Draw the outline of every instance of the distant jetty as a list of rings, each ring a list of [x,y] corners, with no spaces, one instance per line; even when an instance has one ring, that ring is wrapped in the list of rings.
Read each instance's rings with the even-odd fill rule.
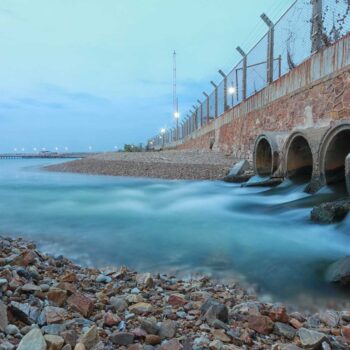
[[[43,158],[45,159],[50,158],[64,159],[68,159],[85,158],[89,156],[96,155],[96,153],[86,152],[79,152],[75,153],[73,152],[69,153],[49,152],[41,152],[37,153],[8,153],[0,154],[0,159],[30,159],[34,158],[39,159]]]

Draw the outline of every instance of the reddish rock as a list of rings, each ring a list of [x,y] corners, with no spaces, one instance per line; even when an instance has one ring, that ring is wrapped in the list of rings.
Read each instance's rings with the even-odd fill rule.
[[[34,263],[36,258],[37,258],[37,254],[32,250],[26,250],[23,252],[17,257],[13,260],[12,265],[27,266]]]
[[[348,326],[343,326],[341,329],[341,333],[344,338],[349,342],[350,342],[350,327]]]
[[[161,338],[159,336],[150,334],[145,337],[145,343],[149,345],[157,345],[161,343]]]
[[[76,282],[77,280],[76,274],[74,272],[70,272],[66,274],[61,278],[61,282],[68,282],[73,283],[71,282]]]
[[[297,329],[301,328],[303,325],[300,321],[294,318],[291,318],[289,321],[290,325]]]
[[[77,290],[74,284],[67,282],[60,282],[57,286],[57,288],[61,289],[66,291],[68,295],[74,294]]]
[[[136,339],[145,339],[146,335],[147,337],[147,332],[141,328],[140,327],[136,327],[138,328],[135,328],[132,332],[134,335]]]
[[[276,306],[272,308],[269,313],[269,317],[270,317],[272,321],[277,322],[288,323],[289,321],[289,317],[284,306]]]
[[[45,307],[42,313],[43,319],[47,321],[45,322],[48,324],[62,323],[65,319],[67,315],[67,311],[65,309],[51,306],[46,306],[48,307]]]
[[[141,344],[137,343],[138,344],[133,344],[128,347],[128,350],[143,350],[143,346]]]
[[[63,306],[67,298],[67,292],[64,290],[57,288],[50,288],[49,292],[47,293],[47,297],[51,302],[60,307]]]
[[[171,294],[168,299],[168,303],[172,306],[176,308],[183,306],[188,303],[188,300],[186,300],[184,295],[180,294]]]
[[[252,315],[248,317],[248,326],[251,330],[252,329],[261,334],[265,334],[266,335],[271,333],[273,329],[274,324],[269,317],[260,315]]]
[[[119,324],[121,320],[118,316],[109,311],[110,312],[105,313],[103,319],[103,324],[106,326],[111,327]]]
[[[79,293],[75,293],[68,298],[67,301],[71,308],[81,313],[84,317],[88,317],[91,313],[94,307],[93,301],[90,298],[83,294]]]

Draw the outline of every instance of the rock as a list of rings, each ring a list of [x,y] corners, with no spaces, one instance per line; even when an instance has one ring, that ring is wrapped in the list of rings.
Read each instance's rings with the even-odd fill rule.
[[[48,300],[49,300],[57,306],[61,307],[62,306],[63,306],[67,298],[67,292],[64,290],[57,288],[50,288],[50,289],[47,295]]]
[[[112,279],[111,277],[100,274],[100,275],[97,276],[96,281],[98,283],[109,283],[113,280]]]
[[[8,325],[7,308],[5,304],[0,300],[0,331],[4,331],[5,329]]]
[[[44,337],[46,341],[47,345],[47,350],[61,350],[64,344],[64,340],[62,337],[54,335],[45,335]]]
[[[110,304],[114,307],[115,311],[120,312],[122,312],[126,310],[128,306],[125,300],[126,299],[120,298],[122,297],[117,297],[115,296],[110,298]]]
[[[172,339],[168,341],[163,343],[158,349],[161,350],[181,350],[183,348],[180,342],[176,339]]]
[[[85,346],[83,346],[85,345],[81,343],[77,343],[74,348],[74,350],[86,350]]]
[[[77,278],[75,273],[73,272],[68,272],[68,273],[64,275],[61,279],[61,282],[66,282],[73,283],[77,281]]]
[[[108,327],[112,327],[118,325],[120,323],[121,319],[116,315],[115,315],[110,311],[108,311],[108,312],[104,314],[103,319],[103,324]]]
[[[320,346],[321,346],[322,342],[326,341],[327,339],[326,335],[317,331],[311,330],[304,328],[300,328],[297,333],[300,339],[301,343],[303,347],[312,349],[316,349]]]
[[[349,343],[350,341],[350,326],[342,326],[341,329],[341,334]]]
[[[32,293],[41,291],[41,288],[38,286],[33,284],[27,283],[28,284],[24,284],[21,289],[23,291],[21,292],[28,293]]]
[[[153,311],[153,307],[152,305],[148,303],[141,302],[130,306],[129,309],[130,312],[132,313],[139,314],[137,315],[142,314],[150,313]]]
[[[146,334],[145,340],[145,344],[152,345],[157,345],[161,343],[161,337],[157,335],[151,334],[147,335]]]
[[[68,330],[60,333],[60,334],[63,338],[66,344],[68,344],[72,346],[73,348],[76,344],[78,339],[78,336],[76,332],[72,330]]]
[[[148,288],[152,288],[154,286],[154,282],[152,277],[150,273],[141,273],[136,275],[136,280],[138,285],[144,286]]]
[[[322,311],[319,313],[319,317],[320,321],[329,327],[331,327],[333,328],[338,326],[340,320],[340,316],[339,313],[333,310],[325,310],[327,311]]]
[[[301,348],[292,343],[288,344],[279,344],[278,350],[279,349],[280,350],[302,350]]]
[[[177,327],[177,322],[169,320],[166,320],[160,324],[159,331],[159,335],[162,339],[167,338],[172,338],[176,335]]]
[[[279,322],[274,323],[274,327],[273,332],[278,335],[282,336],[290,340],[293,340],[296,334],[296,330],[292,327],[287,324]]]
[[[41,284],[40,287],[41,291],[44,292],[48,292],[50,288],[51,287],[47,284]]]
[[[6,334],[11,335],[15,335],[19,333],[20,332],[17,326],[13,325],[14,324],[10,324],[4,329],[6,330],[4,330]]]
[[[0,350],[14,350],[15,348],[16,347],[12,344],[10,342],[1,340],[0,343]]]
[[[72,346],[69,344],[68,344],[64,345],[65,346],[61,349],[64,350],[72,350]]]
[[[277,322],[288,323],[289,321],[289,317],[284,306],[278,305],[274,305],[269,311],[269,315],[268,315],[272,321]]]
[[[59,335],[66,330],[66,325],[64,324],[51,324],[46,326],[45,326],[41,329],[44,334],[57,335]]]
[[[188,302],[183,294],[175,293],[173,294],[171,294],[168,299],[168,303],[172,306],[176,308],[186,305]]]
[[[272,321],[269,317],[260,315],[249,315],[247,321],[248,319],[248,326],[251,330],[252,329],[261,334],[265,334],[266,335],[271,333],[273,329],[274,325]]]
[[[128,347],[128,350],[144,350],[144,348],[141,344],[137,343],[138,344],[133,344]],[[153,350],[153,347],[151,347],[152,349]]]
[[[41,329],[34,328],[28,333],[24,336],[18,346],[17,350],[46,350],[47,348],[46,342],[40,330]]]
[[[92,300],[85,295],[81,293],[76,292],[76,293],[70,296],[67,300],[68,305],[73,309],[77,311],[83,315],[85,317],[89,317],[94,307]]]
[[[328,282],[332,282],[339,283],[344,285],[350,283],[350,256],[341,259],[330,265],[326,272],[326,279]]]
[[[204,318],[208,321],[209,324],[212,324],[216,319],[226,323],[228,322],[228,311],[227,307],[214,299],[210,298],[206,300],[206,301],[201,307],[201,313],[204,314]]]
[[[126,346],[132,344],[134,340],[134,333],[122,332],[121,333],[117,333],[111,336],[110,339],[111,340],[113,344]]]
[[[57,307],[51,306],[46,306],[43,310],[38,319],[38,324],[40,325],[44,325],[45,323],[50,324],[62,323],[65,320],[67,316],[67,312],[65,309]]]
[[[212,341],[209,345],[209,349],[212,350],[222,350],[224,345],[220,340],[216,340]]]
[[[157,324],[157,320],[154,318],[143,318],[141,319],[140,320],[141,326],[148,334],[152,334],[157,335],[159,332],[159,327]]]
[[[323,203],[318,206],[314,207],[311,212],[311,220],[315,222],[327,224],[338,222],[344,219],[348,213],[350,209],[350,200],[340,200],[339,201]]]
[[[296,329],[298,329],[302,327],[303,325],[300,321],[294,318],[291,318],[289,321],[290,325],[291,325]]]
[[[249,170],[250,166],[248,161],[246,160],[242,160],[238,162],[230,169],[230,170],[228,174],[224,179],[224,181],[229,182],[231,182],[232,179],[235,179],[240,176],[244,174],[245,171]]]
[[[263,305],[259,302],[253,301],[248,301],[250,302],[245,302],[234,306],[231,311],[231,314],[234,315],[260,315],[260,310],[262,306]]]
[[[85,334],[83,334],[79,341],[79,343],[85,344],[84,345],[87,350],[89,350],[95,345],[99,342],[99,338],[98,331],[96,326],[92,326]]]
[[[36,323],[37,320],[39,316],[40,312],[39,308],[37,307],[32,306],[27,303],[22,303],[24,304],[14,301],[12,301],[9,305],[8,307],[12,315],[17,319],[29,325]]]
[[[223,330],[219,329],[212,329],[211,332],[213,334],[214,338],[221,341],[221,342],[228,343],[232,340],[231,339]]]

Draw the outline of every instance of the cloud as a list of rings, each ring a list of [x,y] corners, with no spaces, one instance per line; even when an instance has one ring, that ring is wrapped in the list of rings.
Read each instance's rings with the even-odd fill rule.
[[[63,109],[64,107],[64,105],[62,103],[52,102],[43,101],[38,99],[32,98],[17,98],[16,100],[19,104],[26,105],[28,106],[41,108],[42,107],[52,109]]]

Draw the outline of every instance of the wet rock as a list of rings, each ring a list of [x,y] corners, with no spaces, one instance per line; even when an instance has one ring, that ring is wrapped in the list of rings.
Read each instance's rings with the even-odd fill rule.
[[[273,332],[278,335],[282,336],[288,339],[293,340],[296,334],[296,330],[292,327],[287,324],[279,322],[274,323],[274,327]]]
[[[7,308],[5,304],[0,300],[0,331],[4,331],[5,329],[8,325]]]
[[[129,309],[130,312],[133,313],[137,314],[137,315],[150,313],[153,311],[153,307],[152,305],[148,303],[141,302],[130,306]]]
[[[62,337],[54,335],[45,335],[44,337],[47,344],[47,350],[61,350],[64,344],[64,340]]]
[[[67,302],[70,306],[73,309],[81,313],[84,317],[88,317],[91,313],[93,309],[94,305],[91,299],[89,298],[85,295],[77,292],[69,297],[67,300]]]
[[[316,349],[321,346],[321,345],[324,341],[328,341],[326,335],[320,332],[304,328],[300,328],[297,333],[300,339],[301,343],[303,347],[312,349]]]
[[[90,349],[99,342],[99,337],[98,333],[97,328],[96,326],[93,326],[80,338],[79,343],[85,344],[84,345],[87,350],[91,350]]]
[[[230,169],[230,170],[228,174],[224,179],[224,181],[229,182],[234,182],[235,179],[240,176],[244,174],[244,172],[250,169],[250,166],[248,161],[246,160],[242,160],[238,162]]]
[[[176,335],[177,327],[177,323],[176,321],[166,320],[160,324],[159,331],[159,335],[162,339],[167,338],[172,338]]]
[[[126,346],[132,344],[134,340],[134,333],[122,332],[121,333],[117,333],[111,336],[110,339],[111,340],[113,344]]]
[[[47,345],[45,339],[42,334],[40,330],[36,328],[34,328],[22,338],[21,342],[20,342],[17,350],[45,350],[47,349]]]
[[[329,282],[339,283],[344,285],[350,283],[350,256],[341,259],[330,265],[326,272],[326,280]]]
[[[266,335],[271,333],[273,329],[274,325],[274,324],[270,318],[266,316],[258,315],[250,315],[247,320],[248,322],[248,326],[251,330],[252,329],[261,334],[265,334]]]
[[[327,224],[338,222],[344,219],[347,215],[350,209],[350,200],[345,200],[337,201],[333,202],[323,203],[320,205],[315,207],[311,212],[311,220],[315,222]]]

